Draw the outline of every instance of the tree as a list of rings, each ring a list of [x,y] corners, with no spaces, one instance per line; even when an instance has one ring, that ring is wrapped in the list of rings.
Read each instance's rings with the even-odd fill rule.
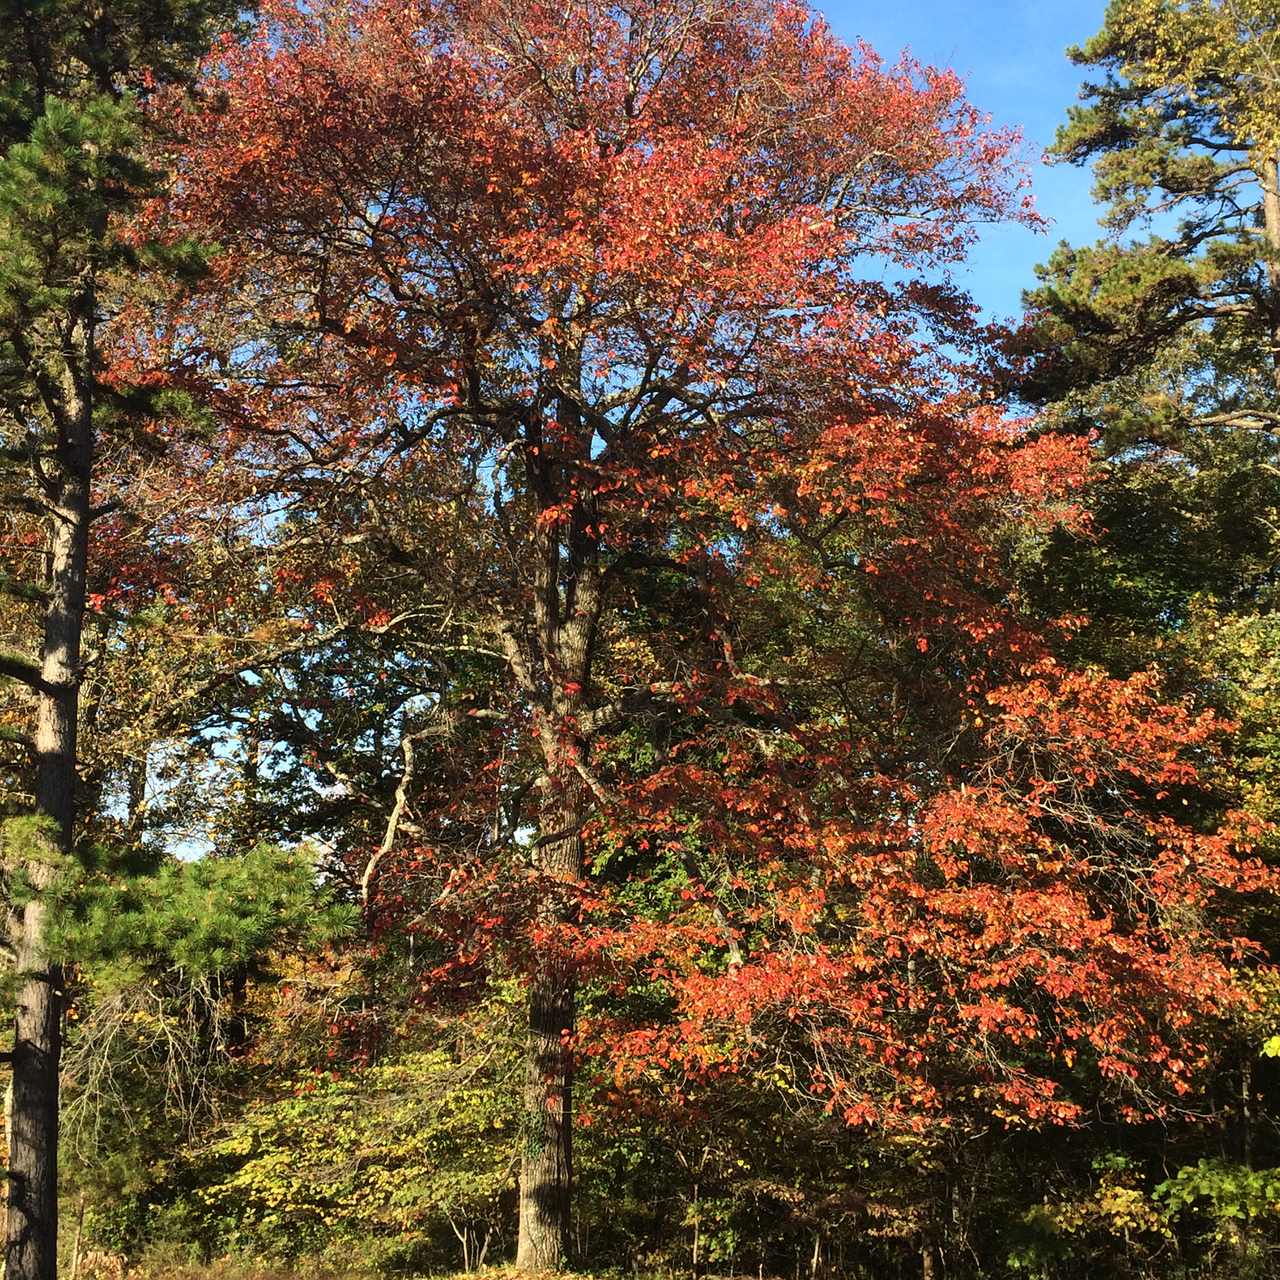
[[[61,909],[68,956],[75,961],[78,976],[72,987],[75,1005],[67,1073],[74,1100],[63,1116],[83,1165],[102,1153],[103,1135],[136,1128],[138,1105],[128,1095],[152,1083],[160,1086],[148,1124],[172,1123],[166,1138],[192,1132],[216,1110],[216,1077],[229,1061],[249,1046],[246,988],[270,978],[272,958],[292,950],[315,950],[348,932],[354,915],[350,906],[335,906],[330,890],[318,885],[309,856],[259,845],[237,857],[168,863],[147,876],[121,876],[118,868],[99,868]]]
[[[1090,1052],[1124,1108],[1159,1108],[1203,1055],[1190,1025],[1239,1001],[1221,952],[1214,892],[1254,882],[1226,836],[1197,835],[1172,820],[1170,791],[1198,786],[1193,758],[1211,749],[1214,723],[1160,702],[1154,687],[1057,669],[1009,593],[1012,546],[1068,518],[1081,450],[1051,435],[1031,441],[990,402],[986,336],[945,276],[983,219],[1031,216],[1006,171],[1013,137],[985,131],[952,76],[846,49],[808,12],[792,6],[459,5],[276,6],[255,42],[225,49],[207,70],[208,106],[187,116],[179,182],[156,227],[225,243],[204,294],[138,335],[140,358],[219,412],[247,494],[273,493],[282,549],[292,520],[334,560],[417,577],[439,613],[404,625],[405,643],[469,645],[503,668],[489,686],[491,786],[441,805],[405,781],[374,890],[414,901],[435,948],[437,982],[516,971],[528,986],[518,1266],[552,1270],[569,1248],[573,1051],[617,1052],[620,1081],[651,1069],[713,1077],[776,1051],[844,1121],[914,1122],[976,1086],[983,1106],[1064,1121],[1082,1110],[1065,1092],[1077,1053]],[[1101,1024],[1084,993],[1099,965],[1115,983]]]
[[[1276,13],[1270,5],[1200,1],[1182,4],[1112,3],[1102,31],[1069,54],[1078,65],[1106,72],[1102,82],[1087,82],[1052,150],[1061,162],[1093,164],[1107,238],[1090,247],[1060,246],[1027,299],[1030,365],[1017,385],[1021,397],[1044,406],[1047,427],[1097,435],[1091,494],[1095,527],[1085,538],[1059,535],[1024,580],[1030,597],[1047,613],[1083,613],[1091,620],[1065,647],[1076,660],[1098,661],[1120,675],[1159,661],[1178,688],[1212,689],[1218,704],[1241,723],[1233,764],[1264,812],[1271,808],[1257,765],[1271,756],[1254,707],[1267,658],[1258,644],[1276,604],[1280,494],[1277,446],[1280,300],[1280,196],[1277,191]],[[1242,648],[1261,658],[1252,673],[1241,665],[1240,627],[1254,638]]]
[[[1276,176],[1280,134],[1274,8],[1264,3],[1204,0],[1179,5],[1162,0],[1115,0],[1100,33],[1068,55],[1079,65],[1105,69],[1106,81],[1082,87],[1087,105],[1073,108],[1051,151],[1064,162],[1095,164],[1095,197],[1107,208],[1103,221],[1112,238],[1086,250],[1062,246],[1043,273],[1044,286],[1033,297],[1063,354],[1047,361],[1046,379],[1083,385],[1137,369],[1171,338],[1191,328],[1210,329],[1223,347],[1240,347],[1242,356],[1215,420],[1264,428],[1275,423],[1273,400],[1280,388],[1280,187]],[[1121,245],[1118,237],[1155,219],[1161,229],[1146,240]],[[1178,223],[1172,238],[1163,233],[1175,217]]]
[[[1211,0],[1180,4],[1127,1],[1110,5],[1102,31],[1068,56],[1106,78],[1085,84],[1052,150],[1061,162],[1093,165],[1107,238],[1090,247],[1060,246],[1026,299],[1029,366],[1020,371],[1018,395],[1045,408],[1046,427],[1097,436],[1091,494],[1093,529],[1084,537],[1058,535],[1024,580],[1030,598],[1048,613],[1080,612],[1090,619],[1062,651],[1122,674],[1159,662],[1175,687],[1204,691],[1239,724],[1231,765],[1260,812],[1269,812],[1273,754],[1258,695],[1267,682],[1280,550],[1280,459],[1276,429],[1280,420],[1280,199],[1276,163],[1280,150],[1274,6]]]
[[[227,6],[180,2],[103,7],[68,2],[8,13],[0,48],[0,382],[11,511],[36,517],[46,529],[41,571],[32,576],[30,555],[7,589],[41,608],[38,657],[6,654],[2,672],[31,690],[35,733],[26,738],[34,764],[33,809],[47,824],[28,833],[25,898],[17,902],[11,940],[22,982],[15,1021],[8,1196],[8,1274],[28,1280],[52,1280],[57,1266],[57,1109],[62,975],[48,948],[46,893],[75,844],[78,704],[83,672],[81,641],[86,613],[89,533],[95,514],[95,443],[105,404],[97,336],[104,312],[103,283],[127,256],[118,221],[139,193],[153,188],[153,176],[139,161],[136,98],[187,74]]]
[[[1088,624],[1063,639],[1058,652],[1121,674],[1158,665],[1168,687],[1215,706],[1234,723],[1219,771],[1222,790],[1245,796],[1254,814],[1275,816],[1275,621],[1280,495],[1277,466],[1278,199],[1274,5],[1112,3],[1101,32],[1068,55],[1092,74],[1052,151],[1064,162],[1092,164],[1105,239],[1090,247],[1060,246],[1026,297],[1032,362],[1019,394],[1043,407],[1046,427],[1095,436],[1095,465],[1087,498],[1094,525],[1084,536],[1056,534],[1022,579],[1028,598],[1046,614],[1082,614]],[[1275,1018],[1274,994],[1262,980],[1255,1009],[1239,1018],[1215,1055],[1216,1088],[1213,1108],[1215,1148],[1186,1148],[1184,1174],[1229,1150],[1244,1184],[1260,1159],[1257,1120],[1274,1106],[1274,1078],[1258,1060],[1258,1046]],[[1265,898],[1250,907],[1248,933],[1273,951],[1276,925]],[[1266,836],[1261,847],[1274,859],[1273,840]]]
[[[1179,644],[1194,600],[1218,609],[1269,610],[1274,599],[1280,370],[1280,213],[1274,7],[1250,2],[1116,0],[1100,33],[1068,54],[1078,65],[1106,72],[1102,82],[1087,82],[1050,152],[1063,162],[1093,165],[1107,238],[1090,247],[1060,246],[1027,299],[1030,365],[1017,382],[1019,396],[1045,406],[1058,429],[1100,433],[1094,505],[1102,541],[1061,542],[1049,560],[1051,608],[1087,610],[1096,623],[1080,637],[1079,652],[1131,670],[1159,657],[1154,642]]]

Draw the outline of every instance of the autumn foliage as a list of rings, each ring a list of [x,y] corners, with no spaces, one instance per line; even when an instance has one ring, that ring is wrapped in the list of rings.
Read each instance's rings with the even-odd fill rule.
[[[528,998],[519,1266],[554,1267],[567,1249],[575,1070],[595,1107],[697,1109],[728,1079],[781,1080],[841,1124],[917,1134],[985,1115],[1012,1125],[1068,1124],[1097,1106],[1132,1120],[1174,1114],[1191,1093],[1222,1027],[1251,1003],[1239,974],[1261,957],[1240,919],[1242,901],[1273,884],[1251,853],[1258,827],[1224,803],[1214,771],[1228,723],[1164,689],[1155,670],[1120,679],[1054,656],[1083,620],[1045,616],[1016,589],[1018,561],[1057,529],[1089,533],[1081,499],[1087,440],[1032,431],[995,397],[997,341],[949,275],[984,222],[1037,219],[1012,169],[1019,143],[966,105],[956,76],[847,47],[802,6],[665,0],[637,7],[529,0],[295,5],[271,2],[254,38],[224,41],[206,63],[198,95],[157,105],[172,186],[139,220],[137,237],[219,245],[199,286],[130,305],[113,331],[113,367],[212,421],[167,545],[173,567],[195,562],[202,529],[239,525],[237,553],[265,565],[234,624],[281,655],[334,638],[324,693],[302,695],[317,666],[290,669],[301,774],[329,807],[322,823],[374,941],[409,935],[428,957],[415,999],[477,998],[515,978]],[[373,701],[388,676],[406,693],[359,723],[388,752],[371,783],[336,763],[337,688]],[[126,603],[142,569],[105,584],[97,603]],[[190,439],[190,416],[157,425],[173,446]]]

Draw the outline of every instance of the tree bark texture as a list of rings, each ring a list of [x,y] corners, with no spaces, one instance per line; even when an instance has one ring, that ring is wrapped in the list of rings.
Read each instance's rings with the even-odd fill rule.
[[[517,1268],[532,1272],[561,1270],[570,1250],[572,1191],[572,1100],[573,1066],[568,1040],[574,1028],[575,979],[549,947],[529,987],[529,1028],[526,1052]],[[537,858],[538,868],[547,878],[541,914],[543,926],[552,927],[564,919],[565,911],[556,884],[576,882],[581,876],[583,851],[580,830],[588,802],[582,781],[576,774],[547,778],[540,818],[541,835]]]
[[[24,908],[18,958],[21,985],[15,1015],[11,1128],[9,1134],[7,1280],[57,1280],[58,1075],[61,1046],[61,968],[45,959],[44,934],[47,912],[43,902],[33,900]]]
[[[1265,267],[1268,286],[1267,294],[1268,322],[1274,384],[1280,393],[1280,172],[1275,156],[1264,161],[1262,175],[1264,226],[1267,256]]]
[[[572,1065],[564,1042],[574,1023],[574,983],[557,974],[533,980],[529,995],[529,1037],[526,1055],[523,1146],[521,1164],[517,1267],[526,1272],[560,1271],[568,1252],[572,1190]]]
[[[594,495],[580,465],[590,454],[591,432],[583,426],[575,397],[563,394],[557,405],[558,440],[553,444],[543,437],[541,416],[532,414],[523,424],[526,483],[540,513],[532,543],[529,581],[532,615],[526,628],[506,628],[504,643],[515,675],[531,701],[543,766],[535,863],[541,882],[534,964],[529,987],[529,1021],[522,1123],[523,1138],[517,1268],[531,1272],[559,1270],[571,1251],[572,1162],[572,1055],[568,1046],[574,1027],[576,974],[557,948],[556,927],[566,921],[583,868],[582,828],[591,811],[591,735],[582,731],[582,715],[589,703],[592,648],[601,608],[602,585]],[[561,378],[580,366],[579,353],[559,349],[554,353]],[[569,520],[543,518],[564,509],[570,507]]]
[[[60,858],[70,853],[75,841],[77,735],[82,631],[85,607],[94,436],[92,383],[94,300],[90,275],[69,313],[56,379],[45,367],[34,374],[54,433],[53,456],[40,479],[50,518],[46,608],[35,739],[36,751],[35,811],[53,822],[53,845],[44,856],[35,848],[27,861],[34,897],[23,906],[17,943],[20,984],[14,1027],[12,1127],[9,1148],[6,1280],[56,1280],[58,1228],[58,1120],[63,980],[61,967],[52,960],[47,936],[49,909],[43,896],[56,880]]]

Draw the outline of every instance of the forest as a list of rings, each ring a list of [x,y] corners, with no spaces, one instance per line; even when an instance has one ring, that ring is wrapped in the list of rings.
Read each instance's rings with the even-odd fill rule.
[[[606,1280],[1260,1280],[1280,1274],[1280,21],[1276,0],[1112,0],[1101,30],[1066,52],[1080,73],[1050,157],[1093,172],[1099,238],[1046,246],[1017,318],[994,323],[963,287],[966,254],[993,223],[1048,229],[1030,194],[1025,141],[968,102],[962,75],[847,43],[799,0],[26,0],[0,22],[0,912],[7,1280],[246,1280],[570,1273]]]

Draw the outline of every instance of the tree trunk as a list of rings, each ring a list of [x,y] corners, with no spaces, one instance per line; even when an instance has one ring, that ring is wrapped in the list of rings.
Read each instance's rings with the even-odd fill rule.
[[[7,1280],[57,1280],[57,1193],[58,1071],[61,1043],[61,968],[45,960],[44,933],[47,911],[38,899],[25,905],[18,958],[21,987],[16,1008],[13,1066],[12,1128],[9,1134]]]
[[[48,566],[48,599],[37,697],[35,813],[52,820],[54,848],[36,847],[28,857],[28,873],[37,895],[23,907],[17,948],[20,985],[15,1016],[12,1119],[9,1148],[6,1280],[57,1280],[58,1103],[63,981],[61,966],[52,961],[47,937],[49,909],[43,895],[54,885],[60,861],[74,848],[76,765],[81,635],[85,608],[93,439],[92,402],[93,321],[94,299],[89,277],[74,305],[61,356],[61,376],[56,382],[42,369],[36,376],[56,437],[53,464],[43,482],[51,520]]]
[[[1261,177],[1263,190],[1264,224],[1267,257],[1265,267],[1268,286],[1266,303],[1268,311],[1268,323],[1274,383],[1280,394],[1280,174],[1275,156],[1264,161]]]
[[[572,1057],[566,1042],[574,1027],[575,979],[552,950],[541,962],[529,989],[529,1028],[526,1057],[517,1267],[529,1272],[559,1271],[570,1252],[572,1192]],[[571,883],[579,879],[582,869],[582,844],[580,829],[586,810],[586,797],[579,777],[571,775],[547,779],[540,818],[541,834],[537,857],[538,867],[546,876]],[[544,890],[543,923],[552,927],[566,917],[554,884]]]
[[[527,1272],[559,1271],[569,1250],[572,1179],[572,1065],[563,1040],[573,1027],[574,992],[572,979],[555,974],[534,980],[529,992],[529,1036],[526,1054],[524,1137],[521,1167],[517,1267]]]
[[[567,1043],[574,1029],[575,973],[555,935],[572,910],[573,894],[583,872],[582,828],[592,808],[583,769],[590,760],[590,745],[580,726],[590,679],[592,643],[600,611],[601,587],[594,497],[578,476],[577,464],[589,454],[591,433],[583,429],[574,397],[561,397],[556,416],[565,437],[548,449],[539,415],[527,419],[525,463],[529,488],[541,510],[535,535],[532,580],[536,653],[523,649],[508,630],[506,643],[514,673],[529,696],[540,701],[536,669],[549,674],[549,702],[534,708],[534,719],[544,764],[535,863],[540,876],[539,933],[529,991],[529,1021],[522,1123],[523,1139],[516,1267],[529,1272],[559,1270],[572,1249],[572,1056]],[[560,379],[580,364],[579,353],[555,351]],[[567,529],[555,515],[572,494],[572,513]],[[566,466],[562,447],[575,462]]]

